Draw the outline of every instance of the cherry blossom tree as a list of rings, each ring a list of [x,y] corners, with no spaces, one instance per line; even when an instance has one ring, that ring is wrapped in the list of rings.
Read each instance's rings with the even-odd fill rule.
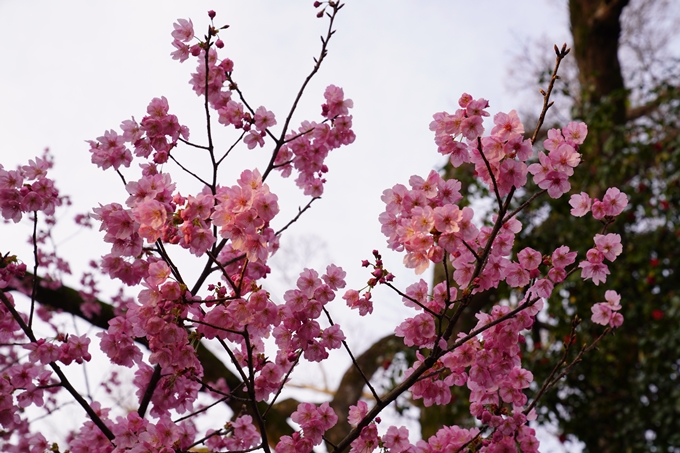
[[[385,263],[378,246],[356,262],[366,270],[366,284],[359,288],[347,288],[345,270],[331,263],[323,269],[303,269],[294,287],[275,297],[267,288],[271,256],[276,253],[287,229],[294,226],[323,194],[331,169],[325,162],[330,152],[353,143],[352,100],[335,84],[324,89],[319,118],[293,123],[296,107],[327,56],[341,2],[314,2],[318,17],[329,21],[315,63],[284,116],[252,103],[239,86],[235,63],[223,54],[223,27],[211,10],[200,34],[191,19],[178,19],[172,30],[172,59],[195,64],[189,82],[205,108],[205,131],[189,131],[165,97],[151,99],[141,120],[128,119],[89,142],[92,164],[120,176],[123,197],[104,201],[76,221],[83,225],[97,224],[110,250],[82,278],[78,291],[61,285],[59,275],[70,267],[47,246],[57,210],[68,201],[50,178],[51,155],[40,156],[15,169],[0,167],[0,214],[14,224],[26,216],[32,220],[33,257],[18,257],[4,250],[0,270],[3,365],[0,383],[0,421],[6,451],[137,452],[233,451],[309,452],[323,444],[331,452],[539,451],[539,443],[531,426],[537,402],[623,321],[621,298],[614,289],[604,289],[611,264],[622,251],[621,237],[606,230],[627,207],[627,196],[615,188],[602,188],[602,199],[585,192],[570,195],[570,178],[578,169],[588,126],[574,121],[549,131],[540,151],[534,152],[560,65],[570,50],[555,47],[556,61],[539,120],[529,139],[516,111],[489,114],[489,101],[463,94],[454,113],[436,112],[430,126],[437,149],[452,165],[470,173],[492,194],[494,206],[488,222],[467,203],[463,184],[433,171],[394,185],[383,192],[384,211],[378,217],[388,248],[403,254],[403,265],[418,275],[440,262],[448,278],[433,287],[423,280],[403,288]],[[374,297],[394,292],[412,312],[393,329],[401,344],[384,347],[414,351],[415,358],[392,388],[383,391],[370,381],[375,365],[349,348],[343,328],[333,319],[334,305],[346,304],[360,317],[372,316]],[[537,382],[521,360],[527,336],[549,297],[566,281],[603,288],[601,298],[590,301],[591,312],[575,314],[562,358],[543,382]],[[91,337],[67,330],[50,307],[82,317],[103,330],[97,334],[99,348],[111,363],[133,370],[137,409],[125,412],[88,398],[63,371],[92,360]],[[566,243],[553,250],[512,249],[523,225],[516,217],[541,196],[564,201],[574,215],[602,224],[587,254],[579,257]],[[322,403],[282,400],[284,390],[302,362],[324,362],[333,349],[345,350],[370,397],[356,395]],[[430,438],[416,441],[405,427],[382,422],[381,413],[406,395],[426,406],[450,404],[452,385],[466,389],[474,422],[468,426],[443,426]],[[60,446],[37,431],[29,414],[54,412],[63,393],[86,415],[80,428]],[[292,176],[308,203],[286,219],[270,181]],[[252,151],[268,150],[266,167],[244,168],[233,181],[222,176],[233,149],[244,146]],[[458,324],[475,296],[503,285],[511,295],[485,312],[475,312],[476,325],[463,331]],[[125,287],[108,304],[99,300],[98,274]],[[596,325],[600,336],[580,347],[573,344],[582,321]],[[211,413],[222,404],[231,408],[232,418],[226,425],[211,420]],[[188,149],[209,162],[209,171],[198,171],[182,149]],[[189,175],[201,190],[182,189],[176,181],[179,173]],[[226,365],[210,350],[216,347],[229,357]],[[28,296],[26,305],[14,300],[18,291]],[[230,133],[231,141],[223,142],[218,127]],[[105,386],[121,385],[116,374]]]

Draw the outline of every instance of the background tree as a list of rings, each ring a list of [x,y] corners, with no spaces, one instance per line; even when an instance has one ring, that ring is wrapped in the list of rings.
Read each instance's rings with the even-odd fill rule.
[[[579,74],[573,116],[589,121],[589,139],[580,150],[589,171],[581,173],[581,179],[572,183],[575,190],[593,190],[601,180],[612,180],[628,194],[632,207],[628,217],[617,220],[613,230],[621,235],[627,245],[617,268],[621,272],[615,277],[631,321],[607,344],[607,352],[600,358],[585,357],[577,372],[566,377],[567,390],[547,396],[542,415],[544,420],[557,420],[565,434],[573,434],[585,443],[588,451],[680,451],[680,331],[674,327],[680,324],[680,282],[677,272],[680,267],[679,211],[680,201],[680,149],[678,139],[680,123],[677,83],[678,69],[677,60],[663,57],[662,36],[654,36],[654,24],[661,5],[650,2],[571,0],[569,6],[574,52]],[[595,297],[583,288],[573,287],[562,293],[562,298],[550,303],[551,328],[546,330],[550,339],[562,338],[570,327],[559,317],[583,307],[582,303]],[[600,227],[595,223],[588,232],[575,227],[573,223],[556,219],[563,213],[557,205],[551,204],[549,217],[537,227],[543,245],[569,239],[577,240]],[[639,57],[623,72],[619,57],[622,44]],[[540,350],[534,355],[538,364],[545,358],[552,361],[556,351]],[[587,341],[591,332],[583,331],[578,341]],[[532,218],[542,215],[539,207]]]
[[[561,85],[563,96],[573,104],[572,118],[585,120],[589,126],[589,137],[580,150],[587,170],[572,182],[572,190],[595,193],[603,180],[613,181],[627,193],[633,207],[626,218],[618,219],[612,230],[621,235],[627,245],[617,268],[616,284],[630,314],[629,323],[604,345],[605,355],[598,357],[586,357],[574,372],[566,377],[566,389],[548,394],[540,410],[540,421],[558,423],[564,439],[571,435],[584,442],[587,451],[680,451],[680,331],[674,327],[680,324],[680,281],[676,275],[680,265],[679,213],[680,199],[680,153],[678,138],[680,127],[680,106],[678,100],[678,60],[671,55],[669,47],[672,37],[668,19],[674,12],[669,2],[614,0],[570,0],[568,4],[577,77]],[[547,320],[535,324],[528,355],[544,378],[562,353],[560,348],[546,346],[560,343],[571,327],[569,316],[584,310],[586,301],[597,297],[591,288],[577,288],[571,285],[550,300]],[[584,253],[590,245],[585,239],[602,227],[595,220],[585,229],[564,216],[569,210],[546,197],[521,216],[523,223],[531,226],[519,234],[540,251],[567,241],[580,244],[579,252]],[[422,410],[423,433],[430,432],[442,418],[460,419],[468,413],[463,407],[455,406]],[[489,294],[479,304],[486,305],[508,294]],[[592,339],[591,331],[579,331],[578,343]],[[447,173],[460,179],[460,174],[447,166]],[[547,66],[540,66],[540,74],[549,74]],[[434,281],[442,278],[440,269]]]

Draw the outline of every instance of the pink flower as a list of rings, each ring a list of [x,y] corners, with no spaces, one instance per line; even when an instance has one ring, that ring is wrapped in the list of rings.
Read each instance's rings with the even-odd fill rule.
[[[165,282],[165,281],[170,275],[171,271],[168,265],[163,261],[157,261],[150,264],[148,268],[148,275],[146,278],[147,283],[152,286],[158,286]]]
[[[529,270],[537,269],[542,262],[542,258],[541,254],[537,251],[529,247],[527,247],[518,253],[518,258],[520,263],[524,269]]]
[[[569,122],[567,126],[562,129],[562,132],[567,142],[568,142],[574,145],[579,145],[583,143],[586,137],[588,132],[587,125],[582,122]]]
[[[551,151],[557,148],[559,145],[565,141],[561,131],[557,129],[550,129],[547,134],[548,138],[543,142],[543,144],[546,150]]]
[[[327,102],[322,107],[322,115],[327,118],[334,118],[340,115],[346,115],[349,113],[348,109],[353,107],[353,101],[350,99],[344,99],[344,93],[343,89],[334,85],[330,85],[325,89],[324,96]]]
[[[344,288],[346,285],[344,279],[346,276],[346,272],[340,267],[333,264],[326,267],[326,274],[322,276],[323,281],[334,291],[338,289]]]
[[[524,139],[523,135],[518,134],[510,138],[504,146],[504,151],[507,157],[515,157],[519,160],[523,162],[530,158],[532,156],[533,152],[530,139]]]
[[[584,261],[579,264],[580,269],[582,267],[581,277],[585,280],[591,277],[593,282],[596,286],[606,281],[606,276],[610,273],[607,266],[602,263],[592,263],[588,261]]]
[[[255,126],[257,130],[261,132],[277,124],[275,116],[272,112],[265,109],[265,108],[261,106],[255,111],[254,122]]]
[[[604,205],[604,210],[606,215],[611,216],[616,216],[620,214],[628,204],[627,196],[618,189],[619,188],[609,188],[605,194],[602,201]]]
[[[554,251],[551,258],[553,266],[564,269],[565,268],[574,262],[578,252],[570,252],[569,246],[561,246]]]
[[[407,428],[403,426],[397,428],[394,426],[390,426],[387,431],[387,433],[381,438],[391,453],[402,453],[407,451],[410,446],[408,438],[409,432]]]
[[[368,407],[366,402],[359,400],[356,406],[350,406],[349,410],[348,421],[350,425],[356,425],[365,417],[368,412]]]
[[[500,139],[504,141],[508,140],[511,135],[524,133],[524,128],[515,110],[512,110],[507,114],[500,112],[495,115],[493,119],[495,125],[491,132],[492,135],[497,135]]]
[[[470,140],[474,140],[482,135],[484,131],[484,128],[482,122],[482,118],[479,116],[475,116],[464,119],[461,125],[461,132],[466,139]]]
[[[428,313],[422,313],[412,318],[409,318],[396,327],[395,331],[395,335],[404,338],[404,344],[407,346],[411,346],[415,345],[422,346],[427,345],[432,343],[436,334],[436,328],[433,317]]]
[[[616,328],[623,324],[623,316],[617,311],[622,308],[620,304],[620,295],[614,291],[609,290],[605,292],[606,302],[596,303],[591,309],[593,314],[591,318],[592,321],[598,324],[605,325],[609,324],[610,326]]]
[[[528,285],[530,281],[530,277],[528,272],[521,266],[517,263],[510,263],[505,269],[506,278],[505,276],[506,283],[512,287],[522,287]]]
[[[579,193],[581,194],[575,194],[570,197],[569,203],[572,207],[571,214],[576,217],[581,217],[590,211],[592,201],[588,194],[584,192]]]
[[[591,309],[592,313],[591,320],[598,324],[605,325],[609,324],[612,314],[611,308],[608,304],[604,303],[598,303],[592,306]]]
[[[602,202],[596,199],[593,201],[592,208],[592,213],[593,217],[597,220],[601,220],[605,217],[607,212],[606,205]]]
[[[539,184],[545,180],[549,172],[553,171],[551,160],[542,152],[538,152],[539,163],[535,163],[528,166],[528,172],[534,176],[534,183]]]
[[[434,208],[434,225],[437,230],[442,233],[451,233],[458,232],[460,228],[459,223],[462,219],[463,215],[458,206],[451,204],[446,204],[445,206]]]
[[[539,188],[546,189],[550,197],[555,199],[560,197],[564,193],[568,192],[571,187],[569,182],[567,180],[567,174],[559,171],[550,171],[545,175],[545,179],[538,184]]]
[[[264,140],[261,134],[255,131],[250,130],[243,139],[249,149],[253,149],[257,146],[262,147],[264,146]]]
[[[525,369],[518,367],[514,367],[508,375],[508,379],[511,383],[512,387],[516,389],[521,389],[528,388],[533,380],[533,374],[529,371]]]
[[[171,34],[173,38],[183,42],[187,42],[191,40],[194,36],[193,24],[190,19],[178,19],[178,21],[172,25],[174,29]]]
[[[363,427],[359,437],[351,443],[350,453],[372,453],[379,445],[379,441],[376,424],[373,424]]]
[[[511,187],[519,188],[524,186],[527,181],[527,174],[528,170],[526,165],[522,162],[512,159],[505,159],[502,163],[500,169],[500,184],[503,188],[503,194],[509,193]]]
[[[595,235],[594,240],[597,248],[604,256],[604,257],[610,261],[614,261],[618,255],[622,252],[621,237],[617,234],[609,233],[611,234],[603,235],[599,234]]]
[[[580,154],[576,152],[572,146],[566,143],[563,143],[549,153],[549,157],[555,170],[562,172],[569,176],[573,175],[574,169],[580,162]]]
[[[531,290],[537,295],[544,298],[549,298],[554,288],[553,284],[548,278],[543,278],[536,281],[536,283],[532,286]]]
[[[176,50],[171,53],[172,58],[180,62],[184,62],[189,58],[190,52],[189,46],[177,39],[175,39],[172,44]]]
[[[605,293],[605,299],[610,306],[612,310],[616,311],[620,309],[621,309],[620,301],[621,297],[616,291],[611,290],[607,290]]]

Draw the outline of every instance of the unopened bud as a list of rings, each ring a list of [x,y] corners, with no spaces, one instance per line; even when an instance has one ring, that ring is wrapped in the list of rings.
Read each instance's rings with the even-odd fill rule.
[[[213,10],[209,10],[208,13],[208,15],[210,19],[214,19],[216,15],[216,12]]]

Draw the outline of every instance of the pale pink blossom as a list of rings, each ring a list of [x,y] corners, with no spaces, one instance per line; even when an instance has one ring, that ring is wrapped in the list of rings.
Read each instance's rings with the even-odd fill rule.
[[[569,203],[572,207],[571,214],[576,217],[582,217],[591,210],[592,201],[588,194],[584,192],[579,193],[581,194],[575,194],[570,197]]]

